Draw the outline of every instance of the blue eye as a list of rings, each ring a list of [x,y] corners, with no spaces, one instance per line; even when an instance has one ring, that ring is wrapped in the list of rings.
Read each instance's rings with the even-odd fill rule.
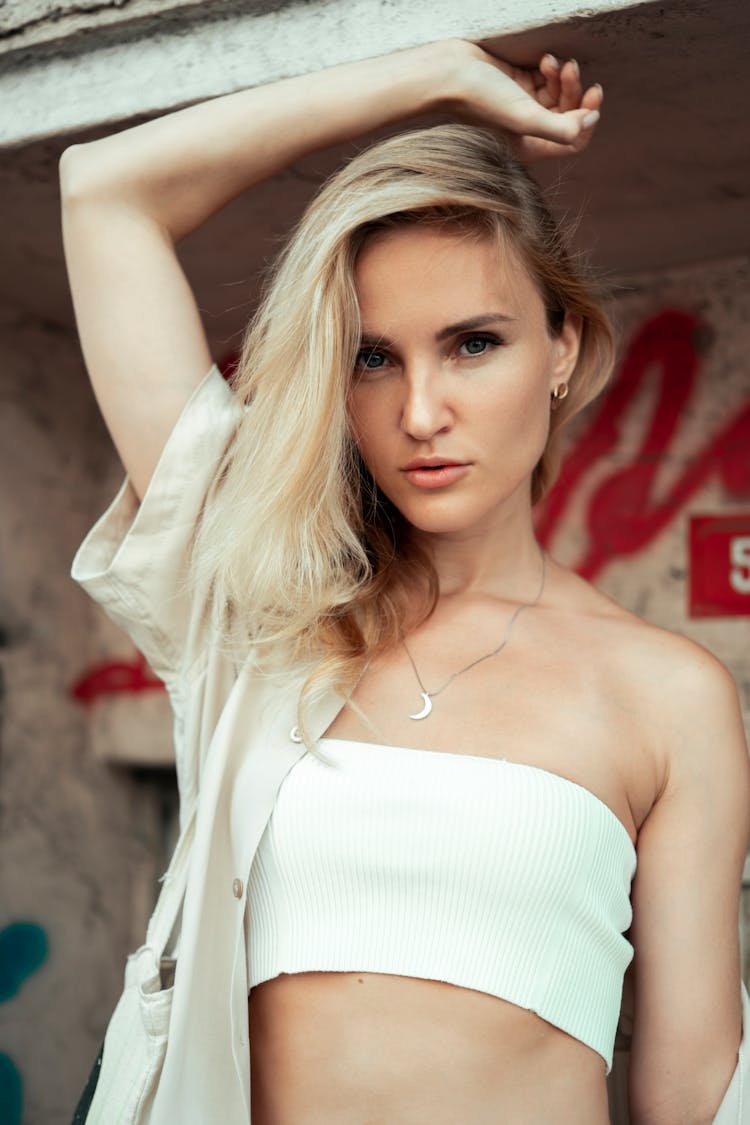
[[[461,343],[460,348],[466,349],[467,354],[471,356],[478,356],[482,355],[491,347],[500,346],[500,341],[496,337],[484,334],[482,335],[473,335],[464,339]]]
[[[370,349],[363,349],[356,355],[355,365],[357,369],[373,370],[377,370],[383,366],[385,362],[385,357],[384,353]]]

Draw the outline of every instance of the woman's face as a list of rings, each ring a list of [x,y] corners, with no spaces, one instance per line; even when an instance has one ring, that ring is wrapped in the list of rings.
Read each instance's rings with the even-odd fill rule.
[[[515,261],[500,262],[497,244],[457,232],[409,225],[372,236],[358,256],[355,277],[363,328],[350,402],[352,428],[362,457],[377,485],[415,528],[434,535],[493,530],[517,509],[530,510],[530,478],[548,439],[551,388],[569,378],[577,360],[579,326],[567,320],[560,337],[549,336],[542,299],[526,270]]]

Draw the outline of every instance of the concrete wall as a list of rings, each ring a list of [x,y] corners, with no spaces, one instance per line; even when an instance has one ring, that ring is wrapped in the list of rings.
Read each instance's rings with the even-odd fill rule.
[[[30,10],[24,2],[9,9],[0,41],[0,55],[6,55],[0,73],[0,96],[14,103],[15,112],[0,122],[0,143],[14,144],[123,119],[136,113],[163,111],[185,103],[314,69],[455,35],[479,40],[577,17],[637,8],[648,0],[591,0],[584,9],[574,0],[478,0],[458,5],[452,0],[431,0],[428,17],[423,5],[381,0],[281,0],[126,0],[34,1]]]
[[[0,800],[0,1057],[0,1097],[2,1125],[17,1125],[15,1073],[23,1080],[24,1125],[62,1125],[71,1119],[74,1100],[99,1043],[106,1015],[120,990],[124,956],[141,942],[164,852],[161,778],[106,767],[92,755],[89,710],[71,699],[70,690],[78,674],[97,654],[96,612],[67,576],[73,552],[117,474],[110,445],[82,372],[76,340],[70,330],[39,322],[6,305],[0,309],[0,480],[0,686]]]

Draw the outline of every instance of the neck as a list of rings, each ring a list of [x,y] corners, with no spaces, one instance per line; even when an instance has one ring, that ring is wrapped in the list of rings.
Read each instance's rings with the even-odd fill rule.
[[[416,533],[417,540],[430,556],[437,573],[441,598],[482,595],[513,601],[529,601],[535,594],[541,576],[541,549],[535,537],[530,512],[526,518],[518,517],[508,519],[488,533],[480,529],[454,534],[446,533],[438,535]]]

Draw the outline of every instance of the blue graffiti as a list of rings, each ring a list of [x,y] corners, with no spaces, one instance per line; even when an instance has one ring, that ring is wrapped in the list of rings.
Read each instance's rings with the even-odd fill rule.
[[[47,937],[44,930],[34,923],[15,922],[0,930],[0,1003],[7,1002],[15,997],[23,984],[46,960],[48,949]],[[23,1087],[20,1072],[9,1055],[0,1051],[0,1125],[20,1125],[23,1101]]]

